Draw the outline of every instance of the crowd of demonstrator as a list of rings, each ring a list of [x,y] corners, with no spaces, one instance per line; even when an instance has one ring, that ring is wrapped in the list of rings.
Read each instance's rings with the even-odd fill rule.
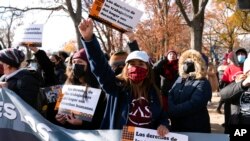
[[[91,19],[85,19],[79,25],[79,30],[82,36],[81,40],[84,48],[69,55],[62,51],[49,55],[44,51],[36,47],[27,47],[33,52],[34,58],[25,61],[25,56],[23,52],[14,48],[5,49],[0,51],[0,61],[2,73],[0,88],[6,87],[12,90],[16,93],[26,102],[34,108],[40,111],[39,103],[37,98],[40,88],[58,85],[76,85],[97,88],[102,90],[93,118],[91,122],[80,120],[73,113],[69,114],[64,114],[54,110],[55,103],[50,103],[46,112],[45,118],[53,123],[69,129],[121,129],[125,126],[132,126],[155,129],[160,136],[165,136],[169,131],[174,132],[196,132],[211,133],[210,120],[207,105],[211,100],[212,96],[212,92],[220,92],[221,97],[221,101],[217,111],[221,113],[220,109],[223,103],[225,103],[224,107],[225,119],[225,131],[227,134],[231,124],[250,124],[248,89],[250,85],[249,70],[250,61],[247,57],[247,52],[244,48],[240,48],[226,55],[221,65],[215,64],[202,53],[191,49],[180,54],[173,50],[166,52],[162,58],[156,62],[144,51],[140,50],[132,32],[127,32],[129,52],[121,51],[113,53],[110,57],[102,51],[97,39],[93,31],[93,23]]]

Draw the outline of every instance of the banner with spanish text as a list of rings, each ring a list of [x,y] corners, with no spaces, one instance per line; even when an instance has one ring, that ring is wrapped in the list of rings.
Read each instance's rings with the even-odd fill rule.
[[[49,121],[42,116],[34,109],[29,105],[22,100],[17,94],[12,91],[5,88],[0,88],[0,141],[120,141],[122,138],[122,130],[69,130],[54,124]],[[180,133],[180,134],[188,136],[188,141],[229,141],[229,136],[225,134],[218,134],[210,133],[212,134],[200,133]],[[158,139],[158,137],[154,135],[156,133],[148,133],[148,136]],[[141,131],[138,131],[138,135],[142,135]]]

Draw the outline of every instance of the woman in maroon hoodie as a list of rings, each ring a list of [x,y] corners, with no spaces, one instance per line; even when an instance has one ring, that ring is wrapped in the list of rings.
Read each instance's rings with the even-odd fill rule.
[[[178,77],[178,64],[177,53],[173,50],[171,50],[166,53],[165,52],[164,58],[160,59],[159,61],[155,63],[153,68],[155,73],[156,84],[158,85],[161,90],[162,95],[163,99],[163,106],[165,111],[167,111],[167,104],[168,106],[167,100],[168,92],[172,87],[172,86]]]

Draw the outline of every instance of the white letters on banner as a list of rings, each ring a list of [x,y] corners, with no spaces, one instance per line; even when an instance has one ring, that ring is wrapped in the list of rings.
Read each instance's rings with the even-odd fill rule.
[[[15,110],[15,106],[13,104],[9,103],[5,103],[2,101],[0,101],[0,118],[4,117],[3,116],[11,120],[12,120],[16,119],[17,115],[16,111]]]

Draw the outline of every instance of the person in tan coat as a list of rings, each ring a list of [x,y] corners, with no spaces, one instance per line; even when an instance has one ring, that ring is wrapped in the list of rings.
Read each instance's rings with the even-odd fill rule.
[[[208,63],[207,75],[207,79],[208,79],[210,83],[212,88],[212,92],[217,92],[219,88],[219,86],[218,79],[216,73],[217,75],[217,70],[215,65],[211,62]]]

